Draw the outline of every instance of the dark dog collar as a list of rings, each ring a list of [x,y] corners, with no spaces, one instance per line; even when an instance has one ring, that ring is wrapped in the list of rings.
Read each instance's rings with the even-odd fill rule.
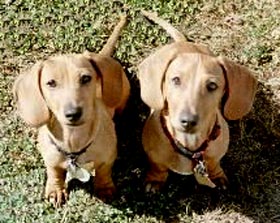
[[[203,160],[203,154],[207,148],[210,141],[214,141],[219,136],[221,132],[221,128],[219,124],[218,123],[218,118],[217,118],[214,126],[213,127],[211,132],[208,137],[201,145],[201,146],[194,151],[188,150],[190,149],[186,147],[181,144],[178,140],[173,138],[173,137],[170,133],[166,125],[165,119],[164,118],[162,114],[160,116],[160,120],[162,128],[165,134],[166,135],[175,151],[182,155],[191,160],[200,161],[198,160]]]
[[[58,146],[52,138],[53,137],[49,136],[49,139],[52,144],[56,147],[56,149],[66,157],[72,160],[76,160],[81,154],[85,153],[90,146],[93,142],[94,141],[92,141],[79,151],[77,152],[69,152],[65,151],[62,147]]]

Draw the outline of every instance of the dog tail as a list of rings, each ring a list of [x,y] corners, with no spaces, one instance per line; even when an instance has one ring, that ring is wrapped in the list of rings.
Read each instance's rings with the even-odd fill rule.
[[[181,33],[174,27],[169,23],[162,19],[157,16],[156,13],[149,12],[144,10],[141,10],[141,13],[150,20],[151,20],[159,25],[164,29],[165,29],[170,36],[176,41],[187,41],[185,36]]]
[[[104,55],[111,56],[113,54],[115,47],[116,43],[123,28],[126,24],[127,18],[126,16],[122,16],[120,19],[119,23],[116,25],[111,35],[102,49],[99,53]]]

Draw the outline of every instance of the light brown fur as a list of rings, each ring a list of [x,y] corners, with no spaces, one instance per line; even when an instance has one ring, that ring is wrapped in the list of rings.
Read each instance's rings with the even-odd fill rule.
[[[227,151],[229,142],[229,132],[226,120],[234,120],[239,119],[248,113],[251,109],[256,89],[257,82],[253,75],[245,68],[223,57],[216,57],[206,46],[186,42],[185,38],[172,26],[152,13],[142,11],[144,15],[160,25],[175,39],[174,43],[164,46],[146,58],[139,66],[139,76],[142,100],[151,108],[151,114],[145,124],[142,137],[144,149],[150,162],[150,168],[146,177],[146,191],[158,191],[166,181],[169,170],[182,174],[193,174],[194,162],[178,153],[174,149],[163,130],[159,117],[163,115],[169,133],[189,150],[194,151],[208,138],[217,119],[221,129],[221,133],[215,140],[210,142],[203,156],[210,179],[224,187],[228,180],[220,165],[220,161]],[[196,123],[190,126],[191,121]]]
[[[94,188],[97,195],[102,199],[110,198],[116,190],[111,177],[112,166],[117,156],[117,141],[114,124],[112,118],[116,112],[121,112],[124,108],[129,95],[130,88],[128,80],[121,66],[117,61],[110,57],[112,53],[121,30],[125,24],[125,18],[122,18],[120,22],[115,28],[111,36],[106,44],[100,54],[87,52],[80,54],[63,55],[51,57],[44,61],[38,62],[28,71],[17,78],[14,85],[14,93],[19,113],[23,120],[30,125],[39,129],[39,150],[43,157],[47,170],[47,180],[45,194],[47,199],[51,200],[55,206],[60,206],[68,196],[65,180],[68,159],[65,155],[58,151],[57,146],[68,152],[78,152],[92,141],[89,148],[77,158],[76,162],[82,166],[90,162],[94,161],[94,169],[90,170],[96,172],[94,183]],[[72,120],[66,115],[77,110],[78,106],[81,110],[81,116],[76,120]],[[50,137],[55,142],[51,143]]]

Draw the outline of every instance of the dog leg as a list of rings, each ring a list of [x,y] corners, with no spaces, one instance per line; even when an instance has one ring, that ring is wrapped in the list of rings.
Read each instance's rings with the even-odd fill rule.
[[[207,169],[210,179],[214,181],[217,185],[219,187],[225,190],[226,189],[227,189],[228,184],[228,180],[223,170],[220,165],[220,161],[214,160],[207,160],[206,163]]]
[[[60,207],[68,198],[68,193],[65,186],[65,178],[66,172],[64,169],[56,167],[51,167],[47,166],[47,180],[45,192],[45,196],[54,206],[55,207]]]
[[[112,173],[112,165],[106,165],[102,164],[97,170],[96,168],[94,183],[94,189],[97,196],[99,198],[105,202],[109,202],[113,197],[116,191],[111,175]]]
[[[168,168],[162,165],[157,164],[153,163],[150,163],[150,168],[147,174],[145,181],[145,191],[148,193],[155,193],[159,191],[162,187],[167,179],[168,175]]]

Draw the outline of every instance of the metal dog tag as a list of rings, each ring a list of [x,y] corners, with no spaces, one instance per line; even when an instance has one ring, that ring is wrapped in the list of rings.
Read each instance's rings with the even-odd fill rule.
[[[200,160],[194,168],[194,175],[196,179],[199,184],[208,186],[212,188],[214,188],[217,186],[210,180],[212,179],[210,179],[205,166],[204,162]]]
[[[73,160],[69,160],[66,176],[66,183],[73,179],[77,179],[81,181],[82,182],[86,182],[90,180],[91,175],[86,169],[82,168]]]

